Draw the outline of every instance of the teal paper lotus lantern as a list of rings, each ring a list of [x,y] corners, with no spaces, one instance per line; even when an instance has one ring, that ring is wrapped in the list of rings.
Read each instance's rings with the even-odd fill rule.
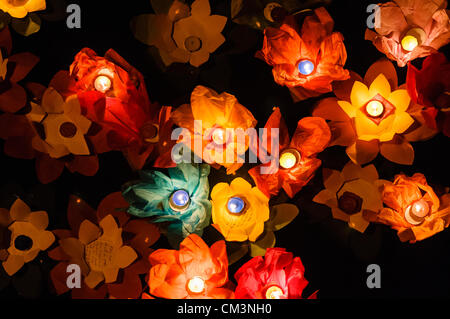
[[[141,171],[139,181],[126,185],[123,191],[123,195],[130,205],[128,212],[138,217],[154,217],[153,222],[160,223],[165,222],[167,226],[165,228],[166,234],[170,242],[175,243],[180,241],[190,234],[194,233],[198,235],[202,235],[203,229],[209,225],[211,216],[211,204],[209,200],[209,188],[208,177],[210,170],[210,166],[205,164],[197,165],[181,163],[177,167],[168,169],[168,176],[158,171]]]

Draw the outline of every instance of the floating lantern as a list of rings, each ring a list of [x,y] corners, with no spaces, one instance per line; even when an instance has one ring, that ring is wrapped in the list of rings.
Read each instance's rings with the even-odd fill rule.
[[[184,211],[189,206],[190,202],[190,197],[187,191],[183,190],[178,190],[174,192],[173,192],[169,200],[169,205],[172,210],[179,212]]]
[[[94,82],[94,86],[96,90],[102,93],[104,93],[110,90],[112,85],[112,83],[111,79],[107,76],[103,75],[99,75],[95,80]]]
[[[229,199],[227,203],[227,208],[230,213],[235,214],[239,214],[243,212],[245,208],[245,202],[242,198],[238,197],[233,197]]]
[[[309,75],[313,72],[315,68],[314,63],[309,60],[303,60],[298,63],[298,69],[301,74],[306,76]]]
[[[228,275],[228,260],[225,241],[221,240],[216,242],[210,247],[196,234],[191,234],[179,244],[179,250],[159,249],[154,252],[149,256],[149,260],[152,267],[149,274],[148,285],[149,283],[149,292],[156,297],[170,299],[195,299],[199,298],[206,299],[229,299],[234,298],[234,292],[228,288],[229,284]]]
[[[369,115],[373,117],[380,117],[384,112],[384,105],[379,101],[370,101],[366,106],[366,111],[368,114]]]
[[[281,299],[281,295],[282,297],[284,295],[283,290],[279,287],[275,285],[270,287],[266,290],[266,291],[265,295],[266,299]]]
[[[279,162],[281,167],[285,169],[289,169],[295,166],[300,160],[301,156],[299,152],[294,149],[290,149],[285,151],[281,154]]]
[[[202,293],[205,289],[205,280],[198,276],[196,276],[189,280],[187,286],[189,291],[193,293]]]

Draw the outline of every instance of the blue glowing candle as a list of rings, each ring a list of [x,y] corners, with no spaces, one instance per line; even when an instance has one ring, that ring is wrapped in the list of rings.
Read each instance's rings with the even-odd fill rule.
[[[173,192],[169,200],[169,206],[175,211],[182,211],[186,209],[189,206],[190,202],[190,197],[187,191],[183,190],[178,190],[174,192]]]
[[[309,60],[303,60],[298,63],[298,68],[299,72],[303,75],[309,75],[313,72],[315,68],[314,63]]]
[[[233,197],[229,199],[227,203],[227,208],[229,212],[234,214],[238,214],[242,213],[245,207],[245,203],[243,199],[239,197]]]

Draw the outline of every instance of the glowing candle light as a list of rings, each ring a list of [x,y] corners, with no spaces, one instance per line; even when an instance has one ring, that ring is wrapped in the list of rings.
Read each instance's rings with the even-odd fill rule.
[[[266,291],[266,299],[281,299],[281,296],[283,296],[283,291],[280,287],[276,286],[270,286]]]
[[[201,277],[197,276],[196,276],[189,280],[189,281],[187,286],[189,291],[193,293],[201,293],[204,291],[205,287],[205,282]]]
[[[225,142],[226,141],[225,136],[225,130],[220,128],[217,128],[216,130],[215,128],[212,134],[212,139],[215,144],[219,145],[223,145]]]
[[[293,167],[297,164],[300,159],[300,155],[298,151],[291,149],[293,150],[287,150],[283,152],[280,156],[279,162],[281,167],[285,169],[289,169]]]
[[[169,205],[172,210],[177,211],[179,212],[184,210],[189,206],[190,202],[190,197],[187,191],[183,190],[176,190],[170,197],[169,201]]]
[[[366,111],[370,116],[374,117],[378,117],[382,115],[384,111],[384,106],[381,102],[377,101],[370,101],[366,106]]]
[[[419,44],[419,42],[417,38],[411,35],[407,35],[402,39],[401,44],[403,49],[407,51],[413,51]]]
[[[233,197],[229,199],[227,203],[227,208],[230,213],[234,214],[238,214],[242,213],[245,207],[245,203],[243,199],[239,197]]]
[[[422,223],[425,218],[428,214],[430,209],[429,204],[423,199],[421,199],[408,206],[405,212],[405,218],[407,222],[413,225],[418,225]]]
[[[103,75],[99,75],[95,80],[94,82],[94,86],[96,90],[102,93],[104,93],[111,89],[112,84],[111,79],[107,76]]]
[[[303,75],[309,75],[313,72],[315,68],[314,63],[309,60],[303,60],[298,63],[298,68],[299,72]]]

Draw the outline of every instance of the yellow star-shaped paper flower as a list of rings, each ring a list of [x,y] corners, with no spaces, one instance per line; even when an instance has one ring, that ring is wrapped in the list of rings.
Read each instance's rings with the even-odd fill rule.
[[[27,116],[30,121],[39,123],[43,126],[45,137],[41,138],[37,137],[33,138],[33,145],[35,149],[44,153],[48,153],[52,158],[60,158],[69,154],[80,155],[89,155],[90,152],[84,136],[88,131],[91,125],[91,121],[81,115],[81,108],[77,96],[75,95],[68,97],[65,102],[63,98],[54,88],[48,88],[43,95],[41,106],[31,102],[32,108],[31,112]]]

